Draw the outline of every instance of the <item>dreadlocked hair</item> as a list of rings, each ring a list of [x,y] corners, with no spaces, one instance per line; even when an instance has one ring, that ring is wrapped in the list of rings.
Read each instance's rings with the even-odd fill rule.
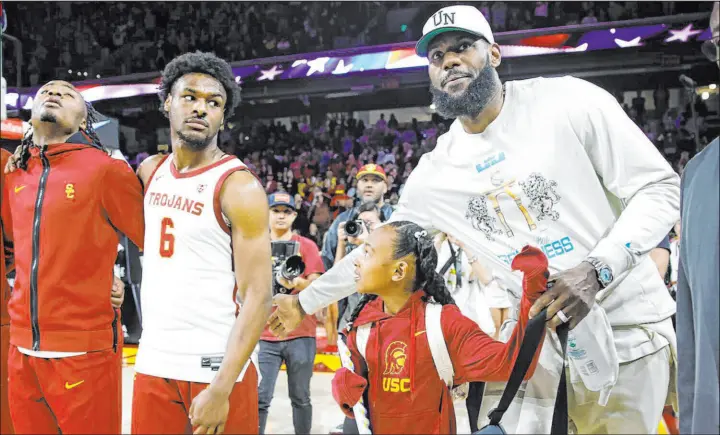
[[[456,304],[447,288],[444,279],[436,272],[438,257],[432,240],[424,229],[417,224],[407,221],[396,221],[386,225],[395,229],[396,234],[394,244],[393,259],[397,260],[411,254],[415,255],[415,263],[416,276],[413,285],[413,292],[422,289],[428,295],[422,299],[427,303],[430,297],[440,305]],[[349,331],[366,304],[376,299],[377,295],[366,294],[362,297],[353,311],[348,322],[347,330]]]
[[[212,53],[207,53],[198,51],[194,53],[186,53],[177,57],[167,64],[163,71],[159,87],[160,111],[167,117],[168,115],[164,108],[164,103],[170,93],[176,81],[187,74],[198,73],[209,75],[219,81],[225,90],[227,97],[224,112],[226,119],[232,118],[235,109],[240,102],[240,89],[235,80],[235,77],[229,64]]]
[[[107,151],[102,145],[98,135],[93,126],[93,124],[99,122],[101,119],[101,115],[89,102],[85,102],[87,115],[86,116],[86,128],[78,130],[86,137],[91,146],[92,146],[107,153]],[[33,130],[30,128],[21,141],[21,150],[20,159],[18,163],[18,167],[24,170],[27,169],[27,165],[30,155],[30,148],[34,145],[33,138]]]

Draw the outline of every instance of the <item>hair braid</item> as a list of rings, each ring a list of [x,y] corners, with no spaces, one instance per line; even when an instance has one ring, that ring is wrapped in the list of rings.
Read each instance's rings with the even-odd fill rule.
[[[366,304],[377,298],[377,295],[365,294],[367,295],[363,295],[354,309],[349,319],[346,327],[347,331],[350,331],[354,322],[355,321]]]
[[[91,142],[91,145],[101,150],[106,151],[101,142],[98,135],[93,126],[93,124],[100,121],[100,115],[98,111],[88,102],[86,102],[87,115],[86,122],[86,127],[84,133],[87,135]]]
[[[33,134],[31,128],[24,136],[21,142],[21,149],[18,163],[17,164],[18,168],[25,170],[27,169],[27,164],[30,157],[30,148],[33,144]]]
[[[444,305],[455,303],[445,284],[445,280],[436,272],[438,257],[432,240],[420,226],[408,221],[399,221],[388,224],[396,230],[394,258],[398,259],[412,253],[416,259],[416,277],[413,290],[422,289],[437,302]]]
[[[443,305],[456,303],[447,289],[444,279],[436,272],[438,256],[432,241],[428,236],[420,236],[418,242],[418,249],[416,254],[417,260],[417,270],[416,274],[421,288],[438,303]]]

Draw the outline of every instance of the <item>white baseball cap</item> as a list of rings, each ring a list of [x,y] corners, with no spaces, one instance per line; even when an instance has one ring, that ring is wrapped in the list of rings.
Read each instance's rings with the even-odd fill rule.
[[[423,28],[423,35],[417,43],[415,50],[418,56],[427,57],[429,43],[437,36],[443,33],[453,31],[459,31],[469,33],[478,37],[485,39],[492,44],[495,43],[491,28],[487,20],[479,10],[473,6],[463,5],[457,5],[443,8],[438,11],[428,19]]]

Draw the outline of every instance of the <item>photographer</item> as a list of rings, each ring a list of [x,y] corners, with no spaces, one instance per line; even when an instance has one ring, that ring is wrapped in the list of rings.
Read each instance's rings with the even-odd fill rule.
[[[393,210],[391,206],[384,203],[384,196],[387,191],[387,177],[384,169],[380,166],[373,164],[368,164],[361,167],[356,176],[357,182],[356,194],[358,199],[362,202],[374,202],[380,211],[383,221],[388,220]],[[322,256],[322,260],[327,270],[335,264],[339,241],[339,225],[358,215],[358,211],[355,207],[339,214],[328,230],[326,237],[323,243]],[[337,302],[338,308],[338,316],[342,318],[347,302],[346,298]],[[350,251],[346,249],[343,255]]]
[[[312,407],[310,399],[310,382],[313,371],[316,347],[316,324],[314,316],[306,316],[302,324],[286,338],[282,340],[278,339],[266,328],[261,337],[260,343],[259,364],[262,378],[259,388],[259,433],[264,434],[268,412],[280,368],[284,361],[287,368],[289,396],[292,404],[294,429],[297,434],[310,434],[312,423]],[[292,233],[291,228],[297,216],[294,199],[288,194],[280,192],[269,195],[271,240],[273,244],[273,273],[275,277],[274,292],[289,293],[296,294],[304,289],[324,272],[319,250],[312,240]],[[305,268],[298,277],[290,280],[282,277],[283,269],[287,273],[287,259],[275,254],[280,246],[294,246],[290,242],[295,242],[296,249],[293,255],[299,255]]]
[[[358,215],[354,218],[338,225],[338,245],[336,253],[335,262],[339,262],[348,253],[357,247],[364,243],[370,233],[384,221],[381,214],[380,209],[374,202],[371,201],[362,203],[356,210]],[[360,298],[359,293],[354,293],[345,299],[344,309],[339,312],[340,322],[339,320],[338,330],[342,330],[347,324],[349,318]]]
[[[392,207],[384,203],[384,196],[387,191],[387,177],[383,168],[374,164],[367,164],[360,169],[356,176],[358,181],[356,190],[358,199],[362,202],[367,202],[371,201],[378,205],[383,220],[389,219],[392,212]],[[326,239],[323,245],[322,255],[322,259],[326,269],[332,267],[335,262],[335,258],[339,241],[338,234],[340,224],[345,222],[353,216],[357,215],[357,208],[353,208],[338,215],[328,230]]]

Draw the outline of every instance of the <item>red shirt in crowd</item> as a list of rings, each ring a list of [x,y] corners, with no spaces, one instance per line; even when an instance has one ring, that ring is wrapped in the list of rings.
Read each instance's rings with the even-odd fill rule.
[[[321,274],[325,271],[318,247],[313,241],[307,238],[294,234],[290,240],[300,242],[299,254],[306,266],[305,270],[302,276],[304,279],[313,274]],[[261,339],[268,341],[284,341],[297,338],[306,337],[316,337],[316,320],[315,316],[306,316],[302,323],[291,333],[284,339],[280,339],[273,335],[267,326],[262,334]],[[294,290],[293,295],[299,292]]]

